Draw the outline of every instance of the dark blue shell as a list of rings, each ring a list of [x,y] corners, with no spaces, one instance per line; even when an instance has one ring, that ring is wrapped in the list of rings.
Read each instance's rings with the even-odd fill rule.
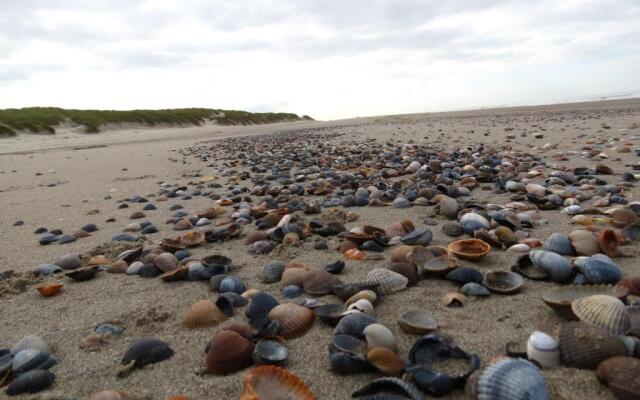
[[[122,360],[122,365],[127,365],[133,361],[134,361],[134,368],[141,368],[149,364],[160,362],[169,358],[174,354],[174,351],[163,341],[156,339],[142,339],[140,340],[136,340],[126,352]]]
[[[482,284],[484,279],[482,273],[475,269],[467,267],[462,267],[454,270],[450,272],[446,275],[446,279],[456,282],[462,285],[471,282]]]
[[[55,381],[55,375],[47,370],[34,370],[22,374],[13,380],[7,389],[6,393],[11,396],[26,393],[36,393],[50,386]]]

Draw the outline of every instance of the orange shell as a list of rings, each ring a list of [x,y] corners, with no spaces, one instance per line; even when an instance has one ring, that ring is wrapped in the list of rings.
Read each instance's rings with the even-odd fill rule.
[[[476,261],[482,258],[490,252],[491,246],[482,240],[478,239],[464,239],[460,240],[456,240],[448,245],[448,250],[458,257],[471,261]]]
[[[239,400],[315,400],[316,398],[305,383],[297,376],[285,369],[277,366],[266,365],[254,368],[249,371],[245,377],[244,384],[244,390]]]
[[[188,328],[192,329],[194,328],[207,327],[216,325],[227,318],[214,303],[209,300],[200,300],[192,305],[183,318],[183,325]]]
[[[366,258],[366,254],[363,252],[359,250],[354,248],[355,249],[350,249],[344,252],[345,257],[355,260],[362,260]]]
[[[41,295],[45,297],[49,297],[55,295],[63,286],[63,284],[45,284],[43,285],[37,286],[36,288]]]

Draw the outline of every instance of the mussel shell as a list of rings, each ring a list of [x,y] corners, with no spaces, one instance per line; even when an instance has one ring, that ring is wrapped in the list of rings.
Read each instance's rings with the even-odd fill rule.
[[[460,288],[460,292],[467,296],[475,296],[479,297],[490,296],[491,292],[484,286],[475,282],[470,282],[465,284]]]
[[[27,349],[21,351],[14,355],[11,368],[14,374],[18,375],[31,370],[40,369],[48,369],[57,363],[56,359],[48,353],[32,349]]]
[[[628,355],[628,350],[624,342],[617,336],[612,334],[605,330],[585,323],[581,321],[565,322],[561,328],[559,338],[559,344],[561,360],[565,366],[586,369],[595,369],[603,361],[611,357]]]
[[[288,357],[288,350],[286,346],[275,340],[260,340],[256,345],[253,354],[253,359],[256,364],[267,364],[282,365]]]
[[[365,314],[359,313],[353,313],[345,316],[339,321],[334,330],[335,335],[342,334],[354,336],[360,338],[364,338],[364,329],[371,324],[376,323],[376,319],[372,317]]]
[[[334,327],[343,316],[344,308],[343,304],[331,303],[329,304],[322,305],[314,309],[315,315],[322,321]]]
[[[92,279],[96,276],[99,266],[92,266],[86,267],[76,269],[72,271],[66,273],[65,275],[73,280],[78,282],[87,281]]]
[[[589,283],[598,284],[617,284],[622,278],[622,271],[614,262],[605,258],[607,256],[597,255],[589,258],[577,267],[585,277]]]
[[[335,352],[330,352],[329,359],[330,357],[330,366],[332,371],[338,374],[343,375],[355,374],[374,371],[375,369],[363,356],[349,352],[333,351]]]
[[[246,314],[249,319],[251,325],[260,331],[269,321],[268,315],[271,310],[279,304],[275,298],[263,292],[258,292],[251,300],[250,304],[246,310]]]
[[[7,388],[6,393],[11,396],[26,393],[36,393],[50,386],[55,381],[55,375],[47,370],[34,370],[25,373],[15,378]]]
[[[384,377],[373,381],[352,393],[351,397],[356,398],[364,397],[370,399],[377,399],[381,400],[387,398],[393,399],[392,395],[398,393],[402,393],[402,398],[406,398],[412,400],[423,400],[424,396],[417,387],[410,383],[398,378],[392,377]],[[376,397],[383,394],[385,396]]]
[[[228,276],[223,278],[220,282],[218,286],[218,291],[221,293],[231,292],[235,293],[240,294],[246,291],[246,287],[244,283],[243,283],[241,279],[235,276]]]
[[[480,373],[476,386],[478,400],[527,400],[531,399],[542,400],[547,400],[551,398],[544,378],[537,367],[531,362],[525,360],[508,358],[497,361],[486,368]]]
[[[420,228],[408,233],[401,238],[401,242],[407,245],[419,245],[428,246],[433,238],[433,233],[427,228]]]
[[[525,254],[517,258],[517,263],[511,267],[512,272],[517,273],[529,279],[534,280],[546,280],[549,276],[549,272],[535,264],[533,262],[528,254]]]
[[[133,343],[126,352],[122,360],[122,365],[127,365],[134,361],[134,368],[141,368],[149,364],[160,362],[169,358],[174,354],[174,351],[163,341],[156,339],[141,339],[133,341]]]
[[[362,356],[366,350],[366,342],[362,340],[350,335],[340,334],[335,334],[332,338],[331,342],[329,345],[329,350],[330,354],[335,352],[350,353]]]
[[[461,285],[471,282],[482,284],[484,280],[484,278],[481,272],[475,269],[467,267],[462,267],[454,270],[450,272],[446,275],[446,279],[457,283]]]
[[[571,277],[572,269],[570,263],[561,255],[549,251],[541,250],[533,250],[529,253],[529,257],[534,264],[544,270],[552,281],[559,283],[566,283]]]

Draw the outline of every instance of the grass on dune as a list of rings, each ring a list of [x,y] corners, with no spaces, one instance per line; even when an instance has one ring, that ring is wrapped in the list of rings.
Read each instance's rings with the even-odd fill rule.
[[[48,107],[32,107],[34,108],[11,109],[0,110],[0,136],[14,136],[18,130],[36,133],[53,134],[57,125],[67,122],[72,124],[84,126],[88,133],[99,132],[101,128],[108,124],[134,123],[152,126],[159,125],[200,125],[208,121],[215,122],[222,125],[243,125],[312,120],[312,118],[306,115],[302,117],[292,113],[253,113],[244,111],[198,108],[154,110],[134,110],[126,111],[104,110],[71,110]]]

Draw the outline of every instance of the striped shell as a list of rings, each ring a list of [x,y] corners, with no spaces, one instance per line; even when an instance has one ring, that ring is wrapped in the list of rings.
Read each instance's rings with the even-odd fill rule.
[[[401,238],[407,234],[407,233],[412,232],[415,228],[414,224],[409,220],[403,220],[393,224],[388,228],[387,228],[385,232],[386,236],[390,239],[397,237]]]
[[[550,397],[545,380],[537,367],[531,362],[520,359],[505,358],[498,361],[492,364],[482,371],[479,376],[476,387],[478,400],[525,400],[532,399],[541,400],[550,399]]]
[[[575,300],[572,304],[572,310],[579,319],[594,326],[602,328],[616,335],[624,335],[630,330],[631,326],[629,313],[624,303],[615,297],[607,295],[594,295]]]
[[[471,261],[475,261],[479,260],[489,253],[491,249],[491,246],[482,240],[478,239],[463,239],[452,242],[448,246],[448,250],[456,256]]]
[[[375,268],[367,273],[367,281],[379,283],[380,284],[379,289],[382,294],[389,294],[404,290],[408,284],[408,279],[404,276],[396,272],[387,269],[379,268]]]
[[[606,294],[623,300],[629,293],[627,289],[623,287],[615,285],[567,285],[567,286],[556,288],[542,296],[542,300],[559,315],[564,318],[571,320],[578,320],[571,308],[573,301],[583,297],[586,297],[598,294]]]
[[[275,306],[268,314],[269,318],[273,320],[277,320],[280,324],[282,338],[291,339],[302,336],[312,327],[315,317],[314,311],[308,308],[294,304],[288,303]]]
[[[239,400],[316,400],[315,396],[304,382],[296,375],[281,367],[265,365],[254,368],[249,371],[245,377],[244,382],[244,390]]]
[[[607,385],[617,399],[628,400],[640,398],[640,379],[637,378],[640,376],[640,359],[629,357],[614,357],[602,362],[598,367],[596,373],[598,380]]]
[[[310,295],[321,295],[332,294],[332,286],[341,284],[343,282],[334,275],[324,270],[314,270],[307,273],[303,281],[303,287],[306,293]]]
[[[192,305],[183,318],[183,325],[190,329],[214,326],[227,318],[227,317],[214,303],[209,300],[200,300]]]
[[[600,252],[600,247],[596,238],[592,232],[585,230],[575,230],[570,233],[569,237],[573,246],[575,250],[576,254],[581,255],[590,256]]]
[[[560,355],[562,361],[565,366],[585,369],[594,369],[603,361],[611,357],[618,356],[624,356],[628,354],[628,350],[625,344],[619,337],[599,328],[592,326],[580,321],[575,321],[563,324],[560,331],[559,340]]]

